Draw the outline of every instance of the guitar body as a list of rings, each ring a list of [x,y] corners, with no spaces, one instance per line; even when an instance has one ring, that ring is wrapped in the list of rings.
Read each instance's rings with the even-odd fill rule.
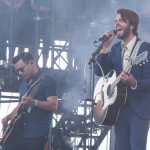
[[[94,92],[94,97],[96,104],[94,107],[94,119],[97,124],[102,125],[111,126],[115,124],[117,120],[120,110],[120,109],[125,103],[126,102],[127,90],[126,86],[122,85],[120,81],[120,77],[115,70],[111,70],[113,71],[110,71],[106,78],[100,78],[97,83]],[[128,63],[127,64],[124,69],[124,72],[129,73],[133,65],[137,65],[148,60],[148,58],[149,52],[146,50],[137,56],[133,59],[129,59]]]
[[[3,133],[3,137],[2,137],[0,142],[0,146],[3,146],[9,138],[14,129],[14,125],[15,126],[17,121],[22,117],[23,117],[23,113],[17,113],[11,120],[8,125],[6,129],[3,129],[4,135]]]
[[[126,100],[127,91],[125,86],[123,84],[119,84],[113,89],[111,89],[111,85],[116,79],[118,75],[116,71],[114,70],[112,70],[108,75],[108,77],[103,79],[104,78],[100,78],[97,83],[95,89],[94,93],[94,97],[96,104],[96,105],[94,108],[94,119],[96,123],[96,124],[110,126],[114,125],[116,123],[120,110],[121,106],[122,106],[125,104]]]

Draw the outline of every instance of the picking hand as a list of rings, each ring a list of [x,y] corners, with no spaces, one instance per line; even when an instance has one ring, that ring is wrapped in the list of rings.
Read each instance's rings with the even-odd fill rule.
[[[130,74],[128,74],[123,71],[120,75],[120,80],[125,84],[129,85],[134,88],[135,88],[136,84],[136,81],[132,74],[128,73]]]
[[[4,117],[1,121],[1,122],[3,126],[3,127],[7,126],[8,122],[10,119],[7,115],[6,117]]]

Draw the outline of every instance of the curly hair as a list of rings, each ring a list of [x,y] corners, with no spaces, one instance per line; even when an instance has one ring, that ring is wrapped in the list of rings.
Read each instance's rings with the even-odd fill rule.
[[[133,25],[134,27],[133,31],[132,29],[133,34],[137,36],[138,38],[138,34],[139,22],[139,17],[136,12],[133,11],[129,9],[118,9],[117,12],[117,14],[120,14],[123,20],[126,22],[128,21],[129,23],[129,25]]]

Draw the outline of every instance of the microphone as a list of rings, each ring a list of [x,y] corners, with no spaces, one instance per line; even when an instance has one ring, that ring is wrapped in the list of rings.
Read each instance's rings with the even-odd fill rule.
[[[109,37],[105,36],[105,35],[100,38],[97,40],[92,43],[98,43],[100,41],[104,42],[108,40],[112,35],[112,33]],[[117,34],[117,31],[116,30],[112,30],[115,35]]]

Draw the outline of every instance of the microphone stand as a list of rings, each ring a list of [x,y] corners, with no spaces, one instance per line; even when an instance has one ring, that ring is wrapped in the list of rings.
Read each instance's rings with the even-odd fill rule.
[[[91,78],[92,82],[91,80],[92,84],[92,88],[90,88],[92,92],[91,97],[90,99],[86,99],[86,101],[91,101],[92,102],[91,111],[91,123],[90,127],[91,125],[90,130],[90,148],[92,148],[92,135],[93,123],[93,119],[94,107],[95,103],[93,98],[94,96],[94,88],[95,74],[95,58],[98,53],[99,55],[99,53],[103,46],[104,41],[105,42],[104,40],[93,54],[92,52],[92,58],[90,58],[88,63],[90,66],[90,70],[92,67],[92,70],[91,70],[93,78]]]
[[[106,41],[102,42],[101,44],[93,54],[92,52],[92,58],[90,59],[89,60],[88,64],[91,65],[91,63],[95,63],[95,58],[97,54],[99,54],[100,51],[103,47],[103,43]]]

